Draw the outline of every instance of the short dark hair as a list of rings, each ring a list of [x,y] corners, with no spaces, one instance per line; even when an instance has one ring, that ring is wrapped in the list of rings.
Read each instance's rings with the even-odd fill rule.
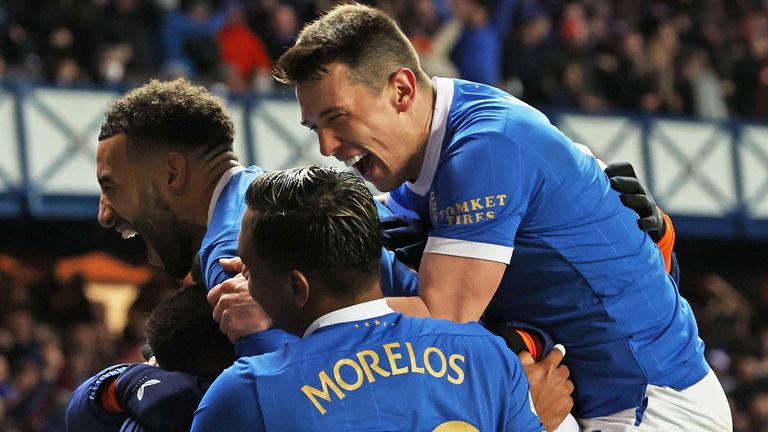
[[[373,197],[363,181],[350,172],[342,171],[326,167],[312,166],[270,172],[257,178],[250,186],[246,195],[246,201],[250,209],[259,212],[260,216],[253,229],[254,246],[256,255],[270,265],[281,271],[296,269],[319,278],[339,297],[350,297],[358,293],[379,276],[378,263],[382,246],[382,231]]]
[[[205,153],[231,151],[234,135],[234,125],[221,100],[203,87],[194,85],[184,79],[177,79],[173,81],[163,81],[153,80],[146,84],[130,91],[113,102],[105,115],[105,119],[100,132],[99,141],[121,134],[127,135],[129,153],[143,153],[149,150],[159,148],[191,152],[201,150]]]
[[[321,79],[328,71],[327,66],[337,62],[347,65],[352,71],[354,80],[364,83],[378,92],[383,88],[389,76],[401,67],[409,67],[421,82],[428,82],[429,78],[421,68],[417,54],[413,46],[397,25],[394,20],[381,11],[374,8],[358,4],[338,6],[317,20],[307,25],[300,33],[294,45],[280,57],[276,63],[274,78],[280,82],[287,84],[296,84],[307,81]]]
[[[207,299],[207,290],[203,284],[196,283],[183,288],[157,306],[152,312],[147,323],[147,340],[152,349],[159,366],[170,371],[181,371],[214,378],[220,374],[222,370],[232,365],[235,360],[234,346],[220,330],[212,315],[213,310]]]

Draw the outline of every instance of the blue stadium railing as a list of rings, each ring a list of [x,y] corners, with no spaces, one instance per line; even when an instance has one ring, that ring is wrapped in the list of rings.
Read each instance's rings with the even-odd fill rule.
[[[643,115],[631,113],[589,114],[559,110],[545,110],[551,120],[573,140],[587,145],[605,162],[629,160],[665,210],[673,217],[679,234],[685,236],[743,239],[768,238],[768,125],[734,120],[711,121]],[[98,199],[94,153],[100,124],[109,101],[127,89],[83,87],[66,89],[31,84],[23,81],[0,82],[0,217],[91,219],[95,217]],[[315,136],[298,125],[299,113],[292,94],[233,94],[225,99],[237,126],[235,148],[245,163],[256,163],[272,169],[315,163],[338,164],[318,155]]]

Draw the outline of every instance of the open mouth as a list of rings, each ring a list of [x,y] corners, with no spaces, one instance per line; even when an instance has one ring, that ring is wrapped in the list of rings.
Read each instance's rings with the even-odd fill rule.
[[[117,227],[116,228],[116,229],[120,234],[123,239],[128,239],[132,238],[137,235],[137,231],[130,226],[126,225],[122,225]]]
[[[364,153],[345,160],[345,165],[349,167],[350,166],[357,170],[364,178],[368,173],[372,166],[373,158],[371,154]]]

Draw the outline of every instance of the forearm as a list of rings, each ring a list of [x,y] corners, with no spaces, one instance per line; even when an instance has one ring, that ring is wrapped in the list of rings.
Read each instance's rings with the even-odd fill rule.
[[[105,391],[126,365],[117,365],[108,368],[84,382],[73,392],[68,404],[66,414],[66,421],[67,431],[117,432],[127,417],[124,413],[109,412],[102,402],[102,397]]]

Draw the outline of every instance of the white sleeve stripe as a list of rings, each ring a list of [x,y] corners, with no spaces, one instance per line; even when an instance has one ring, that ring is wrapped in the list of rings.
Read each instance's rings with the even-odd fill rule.
[[[479,259],[509,264],[511,259],[514,247],[510,247],[485,243],[437,237],[429,237],[425,248],[424,253],[430,253]]]
[[[583,144],[578,143],[574,143],[575,146],[583,153],[595,159],[602,170],[604,171],[607,166],[604,162],[595,156],[589,147]]]
[[[420,219],[418,214],[417,214],[411,210],[404,207],[398,204],[395,199],[392,198],[388,192],[385,196],[385,204],[394,214],[406,216],[411,218]]]

